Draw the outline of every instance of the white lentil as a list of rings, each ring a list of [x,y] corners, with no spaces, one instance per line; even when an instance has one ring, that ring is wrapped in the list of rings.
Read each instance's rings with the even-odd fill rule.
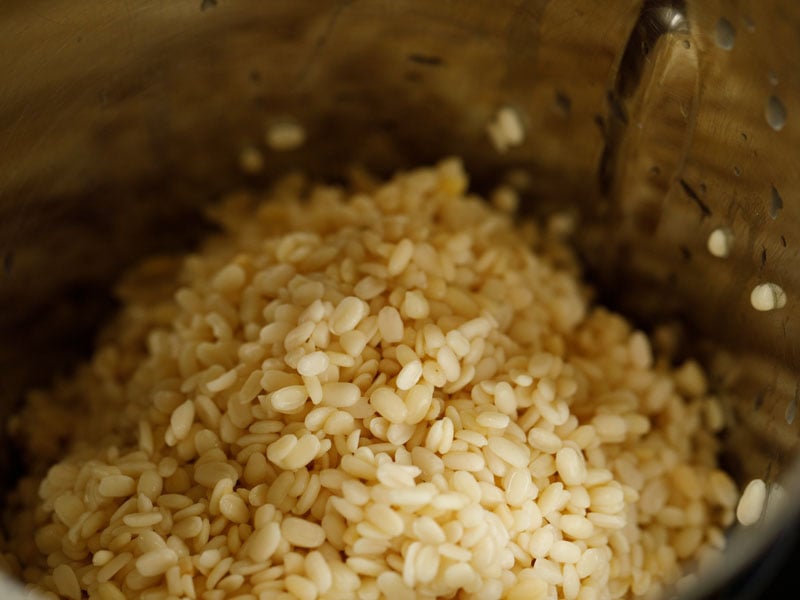
[[[546,556],[549,552],[555,540],[555,535],[552,527],[547,526],[536,530],[531,536],[529,544],[529,551],[533,557],[538,559]]]
[[[300,409],[309,398],[308,390],[305,386],[297,385],[291,385],[279,389],[273,392],[269,397],[270,404],[274,410],[283,413],[292,413]]]
[[[562,589],[564,594],[565,600],[572,600],[577,599],[581,589],[580,579],[577,574],[577,570],[573,564],[565,564],[562,570]],[[644,589],[647,590],[649,586],[645,586]]]
[[[316,524],[305,520],[294,517],[288,517],[281,522],[281,532],[284,538],[293,545],[304,548],[315,548],[321,546],[325,540],[325,532],[323,528]]]
[[[386,290],[387,286],[386,281],[371,276],[367,276],[360,280],[354,287],[354,293],[361,299],[368,301],[378,296]]]
[[[426,319],[430,313],[430,306],[428,301],[420,290],[411,290],[406,292],[404,298],[402,306],[402,311],[404,315],[411,319]]]
[[[476,419],[476,422],[480,425],[489,429],[497,429],[501,430],[506,428],[510,421],[509,415],[493,411],[486,411],[479,414]]]
[[[242,171],[248,174],[255,174],[261,172],[264,166],[264,157],[262,152],[257,148],[253,146],[247,146],[242,149],[239,155],[239,165]]]
[[[331,333],[338,335],[346,333],[355,329],[361,321],[368,313],[368,307],[364,301],[359,298],[352,296],[348,296],[341,301],[336,307],[331,317],[330,326]]]
[[[113,583],[107,581],[98,584],[97,588],[97,592],[101,600],[125,600],[126,597],[120,589]]]
[[[452,382],[457,380],[461,373],[461,367],[455,354],[449,346],[443,346],[437,353],[436,359],[441,370],[445,377],[446,381]]]
[[[591,421],[596,431],[599,438],[605,442],[622,442],[625,438],[627,431],[627,426],[624,419],[618,415],[608,414],[599,414]]]
[[[122,519],[124,524],[134,528],[152,527],[163,521],[163,514],[156,512],[152,512],[148,513],[137,513],[126,515]]]
[[[397,376],[396,383],[399,390],[408,390],[415,386],[422,376],[423,370],[421,361],[418,358],[407,363],[400,371]]]
[[[100,482],[98,488],[99,493],[109,498],[130,496],[136,490],[136,482],[133,478],[123,475],[110,475],[103,478]],[[68,517],[66,519],[62,517],[65,522],[73,520]]]
[[[575,543],[563,540],[559,540],[552,543],[548,553],[551,559],[559,563],[565,563],[572,564],[577,563],[581,556],[581,550]]]
[[[321,443],[315,435],[308,433],[299,438],[297,442],[281,460],[279,466],[286,469],[294,470],[304,466],[313,460],[321,448]]]
[[[261,562],[265,562],[272,556],[279,546],[281,539],[281,533],[279,523],[272,522],[254,532],[248,541],[247,548],[248,554],[253,561]]]
[[[733,236],[732,232],[729,228],[723,227],[714,230],[710,233],[707,242],[707,248],[710,254],[716,257],[723,258],[727,258],[730,254],[733,243]]]
[[[177,563],[178,557],[174,551],[168,548],[162,548],[145,553],[136,560],[136,568],[143,576],[150,577],[162,574],[166,572],[168,568]]]
[[[503,381],[498,383],[494,391],[494,397],[495,405],[500,412],[506,414],[511,415],[516,411],[517,405],[516,397],[512,387],[508,383]]]
[[[495,436],[491,436],[488,440],[488,448],[494,452],[500,458],[512,466],[518,468],[522,468],[527,467],[530,456],[530,450],[525,446],[517,443],[503,437]]]
[[[561,479],[567,486],[580,485],[586,481],[587,472],[585,463],[582,454],[571,447],[565,447],[558,450],[556,454],[556,468]]]
[[[291,593],[293,597],[299,600],[315,600],[318,594],[318,590],[311,580],[296,574],[291,574],[286,576],[285,583],[287,591]]]
[[[114,556],[113,553],[108,550],[100,550],[95,552],[92,558],[92,564],[95,566],[101,567],[108,563]]]
[[[535,498],[538,491],[533,483],[531,476],[527,469],[519,468],[512,470],[507,476],[508,480],[506,487],[506,498],[510,506],[521,506],[526,500]]]
[[[414,253],[414,245],[412,241],[407,238],[405,238],[396,245],[388,261],[387,269],[389,276],[393,277],[398,275],[406,269]]]
[[[755,286],[752,291],[750,297],[751,306],[758,311],[769,311],[782,308],[787,304],[787,295],[781,286],[775,283],[767,282]]]
[[[212,392],[219,392],[229,388],[236,382],[237,375],[235,370],[229,370],[206,384],[207,389]]]
[[[376,411],[392,423],[402,423],[406,419],[407,413],[407,408],[401,397],[396,394],[389,387],[380,387],[374,391],[370,397],[370,403],[375,407]]]
[[[170,426],[174,435],[177,440],[181,440],[186,438],[191,428],[195,414],[195,405],[191,400],[187,400],[176,408],[173,412],[170,418]]]
[[[586,539],[590,537],[594,534],[594,526],[587,518],[576,514],[564,514],[559,520],[559,525],[563,532],[574,539]]]
[[[393,343],[400,342],[403,338],[403,334],[404,328],[402,319],[396,308],[389,306],[382,308],[378,314],[378,329],[383,340],[388,343]]]
[[[333,584],[332,572],[326,560],[319,551],[310,551],[306,557],[305,562],[305,567],[306,575],[314,584],[318,593],[322,595],[328,592],[331,588]]]
[[[507,600],[546,600],[548,597],[548,584],[544,580],[537,578],[532,578],[528,579],[519,579],[508,592],[506,596]]]
[[[100,582],[108,581],[132,560],[133,556],[129,552],[124,552],[117,555],[103,566],[97,573],[97,581]]]
[[[534,563],[533,568],[533,572],[539,577],[551,585],[560,585],[563,580],[561,570],[557,564],[550,560],[545,558],[538,558]]]
[[[576,564],[577,575],[581,578],[586,578],[593,574],[600,566],[604,561],[603,552],[598,548],[589,548],[583,552],[580,559]]]
[[[736,507],[736,517],[740,524],[747,526],[756,523],[761,517],[765,504],[767,495],[766,486],[763,480],[759,479],[753,479],[745,487]]]
[[[74,571],[66,564],[62,564],[55,567],[53,571],[53,579],[56,587],[61,595],[72,600],[80,600],[82,596],[79,582]]]
[[[248,521],[250,516],[247,506],[242,498],[238,494],[232,493],[227,493],[219,500],[219,512],[229,520],[236,523],[244,523]]]
[[[304,144],[306,137],[305,129],[298,123],[291,120],[285,120],[273,124],[268,127],[265,137],[266,144],[274,151],[287,151],[296,149]]]
[[[558,511],[566,505],[570,498],[570,493],[565,490],[561,482],[555,482],[546,487],[540,495],[538,501],[538,505],[543,515],[547,516],[552,513]]]
[[[302,357],[299,361],[297,367],[297,372],[304,376],[314,376],[319,375],[326,371],[330,363],[329,355],[324,352],[320,351],[316,351]]]
[[[519,113],[514,108],[507,106],[499,108],[494,118],[487,126],[487,133],[493,145],[498,152],[504,152],[510,147],[519,145],[524,141],[525,133]]]

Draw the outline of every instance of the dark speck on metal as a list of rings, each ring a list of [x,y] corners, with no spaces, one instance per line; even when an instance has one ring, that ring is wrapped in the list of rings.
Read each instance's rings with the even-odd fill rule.
[[[442,58],[438,56],[420,53],[411,53],[407,56],[408,60],[417,64],[425,66],[434,67],[442,66],[443,62]]]
[[[770,217],[774,220],[778,218],[780,212],[783,208],[783,201],[781,196],[778,190],[772,185],[771,192],[770,213]]]
[[[14,255],[13,251],[9,250],[4,253],[3,260],[3,270],[6,275],[10,275],[13,269],[14,263]]]

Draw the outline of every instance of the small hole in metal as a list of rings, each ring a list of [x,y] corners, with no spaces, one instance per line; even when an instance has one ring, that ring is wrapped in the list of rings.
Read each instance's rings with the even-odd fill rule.
[[[774,71],[770,70],[768,73],[768,79],[769,83],[773,86],[777,86],[779,82],[779,79],[777,75]]]
[[[788,425],[792,425],[797,415],[798,403],[800,400],[800,384],[797,384],[793,398],[791,399],[786,408],[785,415],[785,419]]]
[[[755,411],[760,410],[763,404],[768,390],[765,388],[759,391],[756,395],[754,399],[753,407]]]
[[[569,115],[571,111],[572,102],[570,97],[566,94],[557,90],[555,97],[555,105],[557,110],[565,117]]]
[[[728,51],[732,50],[734,46],[736,33],[734,27],[725,17],[718,19],[715,30],[715,41],[717,46],[722,49]]]
[[[777,189],[773,186],[771,189],[771,195],[770,208],[769,212],[770,216],[773,220],[777,219],[780,213],[783,208],[783,201],[781,196]]]
[[[765,115],[767,122],[774,131],[779,131],[784,127],[787,116],[787,112],[785,107],[781,100],[776,95],[771,95],[768,100],[765,109]]]

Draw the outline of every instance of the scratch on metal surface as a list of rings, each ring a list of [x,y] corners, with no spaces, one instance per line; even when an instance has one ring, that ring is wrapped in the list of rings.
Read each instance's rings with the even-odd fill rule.
[[[307,59],[301,68],[293,84],[293,88],[299,88],[306,80],[314,64],[327,44],[343,11],[353,0],[339,0],[336,6],[329,17],[324,29],[315,42]]]
[[[134,41],[135,36],[132,24],[134,19],[134,10],[132,6],[131,0],[125,0],[124,5],[126,14],[126,18],[122,21],[124,29],[128,39],[128,43],[133,50],[135,45]]]
[[[40,11],[35,8],[31,8],[31,12],[41,19],[50,23],[56,24],[60,24],[63,22],[54,19],[44,14]]]
[[[14,200],[16,206],[13,217],[13,225],[4,233],[7,246],[12,247],[18,245],[20,241],[24,241],[32,228],[33,223],[37,221],[35,212],[37,208],[31,201],[27,194],[22,194]],[[57,130],[59,124],[67,115],[64,111],[54,117],[45,129],[38,134],[33,142],[27,150],[26,154],[31,157],[36,156],[40,153],[40,147],[52,140],[52,133]],[[18,117],[15,127],[21,127],[25,116],[25,109]]]
[[[703,201],[696,192],[684,178],[679,179],[679,183],[685,194],[697,205],[701,212],[703,217],[711,216],[712,212],[708,206]]]

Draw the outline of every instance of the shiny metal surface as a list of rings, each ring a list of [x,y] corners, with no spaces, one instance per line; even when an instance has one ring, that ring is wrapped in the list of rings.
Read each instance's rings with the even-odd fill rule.
[[[27,386],[44,382],[90,346],[92,329],[111,307],[106,290],[122,269],[146,253],[183,248],[203,233],[202,207],[235,185],[257,185],[290,168],[301,168],[321,177],[336,177],[355,162],[383,173],[455,154],[462,156],[478,187],[490,184],[511,169],[524,170],[532,181],[526,207],[538,212],[569,208],[580,218],[578,244],[604,300],[644,323],[682,321],[691,351],[702,353],[724,395],[731,422],[726,438],[726,460],[742,481],[758,476],[783,486],[789,496],[800,494],[797,405],[800,394],[800,68],[800,3],[771,0],[518,1],[318,0],[312,4],[286,1],[192,0],[117,2],[98,0],[11,0],[0,4],[0,232],[0,359],[4,416]],[[690,596],[708,592],[758,554],[794,512],[788,502],[756,530],[736,532],[722,568],[706,576]],[[288,115],[303,123],[309,138],[301,151],[268,153],[264,173],[245,177],[236,164],[243,147],[262,144],[265,126]],[[484,128],[499,107],[509,105],[521,112],[527,133],[524,143],[501,154],[491,146]],[[762,282],[777,282],[789,296],[785,308],[758,313],[749,305],[751,288]],[[731,229],[731,256],[720,260],[705,249],[708,235],[719,226]]]

